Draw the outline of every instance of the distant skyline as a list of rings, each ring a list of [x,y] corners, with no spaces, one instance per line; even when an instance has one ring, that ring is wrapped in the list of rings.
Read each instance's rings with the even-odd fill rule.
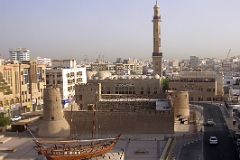
[[[23,47],[31,50],[31,57],[45,57],[62,59],[63,58],[73,58],[80,59],[87,58],[92,60],[97,58],[99,54],[103,55],[108,60],[113,60],[118,57],[126,58],[151,59],[152,51],[152,25],[153,7],[156,0],[123,0],[119,1],[101,0],[74,0],[70,1],[62,0],[43,0],[39,1],[27,0],[0,0],[0,54],[5,58],[9,57],[8,48],[16,48]],[[173,0],[169,1],[159,0],[158,2],[160,6],[162,21],[161,25],[163,58],[176,59],[189,58],[189,56],[225,58],[230,47],[231,49],[230,56],[240,55],[240,15],[240,0],[203,0],[199,1],[185,0]]]

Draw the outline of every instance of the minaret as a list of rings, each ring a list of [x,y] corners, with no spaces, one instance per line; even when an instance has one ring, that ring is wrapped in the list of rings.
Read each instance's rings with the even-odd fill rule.
[[[152,22],[153,22],[153,45],[152,62],[153,66],[154,74],[159,74],[157,75],[162,76],[162,60],[161,43],[161,30],[160,25],[161,19],[160,12],[160,8],[156,0],[156,4],[154,6],[154,14]]]

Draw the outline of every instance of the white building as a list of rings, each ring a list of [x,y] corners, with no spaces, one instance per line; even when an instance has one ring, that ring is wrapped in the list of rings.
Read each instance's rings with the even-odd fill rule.
[[[24,61],[30,61],[30,50],[25,48],[18,48],[16,49],[9,49],[10,59],[11,61],[15,61],[16,60],[21,62]]]
[[[49,85],[58,85],[60,88],[64,107],[67,107],[69,103],[70,103],[74,100],[75,90],[75,84],[83,84],[87,82],[87,79],[86,68],[80,67],[82,68],[75,67],[73,67],[77,65],[73,65],[71,64],[76,64],[76,61],[74,60],[66,60],[62,60],[62,62],[59,61],[61,60],[59,60],[52,63],[52,68],[46,70],[46,84]],[[57,63],[58,64],[62,64],[63,67],[59,67],[60,65],[57,67]]]
[[[44,64],[48,67],[52,66],[52,60],[49,58],[44,58],[38,57],[36,58],[39,65],[40,64]]]
[[[1,59],[0,57],[0,66],[4,64],[4,59]]]
[[[224,76],[224,86],[229,86],[236,85],[237,83],[237,86],[240,80],[240,77],[238,73],[228,72],[230,73],[225,73]]]

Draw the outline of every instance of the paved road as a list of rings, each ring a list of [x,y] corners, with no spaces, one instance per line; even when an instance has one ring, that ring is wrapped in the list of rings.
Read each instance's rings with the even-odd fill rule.
[[[209,119],[210,118],[217,124],[213,127],[209,126],[205,126],[204,128],[203,145],[203,152],[204,160],[237,160],[239,159],[238,152],[237,152],[235,144],[225,123],[225,121],[221,112],[221,111],[218,106],[213,105],[209,104],[201,104],[203,107],[203,115],[205,120]],[[215,136],[219,139],[219,144],[214,146],[210,145],[209,145],[208,141],[210,136]]]
[[[202,154],[201,150],[202,142],[200,139],[199,141],[197,141],[193,143],[187,145],[182,148],[181,153],[179,157],[179,160],[201,160]]]

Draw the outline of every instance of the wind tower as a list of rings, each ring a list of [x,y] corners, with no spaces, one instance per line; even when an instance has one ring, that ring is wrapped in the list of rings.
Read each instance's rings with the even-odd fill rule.
[[[154,73],[155,75],[158,74],[160,76],[162,76],[162,60],[161,43],[161,31],[160,22],[161,24],[160,8],[156,0],[156,4],[154,6],[154,14],[152,22],[153,22],[153,46],[152,61]]]
[[[39,124],[37,133],[39,137],[52,138],[65,138],[70,137],[70,126],[66,120],[62,109],[62,101],[61,97],[60,90],[58,87],[54,86],[46,86],[48,87],[44,89],[44,100],[43,117]]]

